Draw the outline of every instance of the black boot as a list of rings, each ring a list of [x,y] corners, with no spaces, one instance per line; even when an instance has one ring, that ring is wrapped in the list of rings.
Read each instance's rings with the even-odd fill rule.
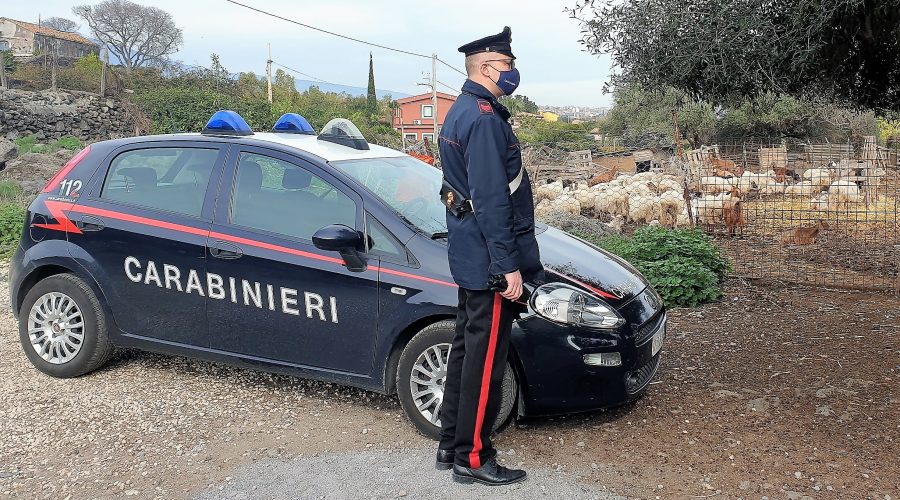
[[[457,464],[453,464],[453,480],[458,483],[469,484],[475,482],[486,485],[493,486],[512,484],[526,479],[526,474],[525,470],[510,469],[498,464],[495,458],[491,458],[479,468],[475,468],[463,467]]]
[[[436,456],[436,462],[435,466],[437,470],[448,470],[452,468],[454,463],[455,454],[455,450],[447,450],[438,448]]]

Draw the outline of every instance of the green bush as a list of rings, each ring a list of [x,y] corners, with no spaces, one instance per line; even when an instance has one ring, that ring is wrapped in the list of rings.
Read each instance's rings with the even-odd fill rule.
[[[601,238],[584,234],[577,235],[626,260],[636,267],[660,294],[667,305],[695,307],[700,304],[718,299],[721,295],[720,284],[732,267],[724,254],[707,235],[696,229],[680,230],[671,230],[661,227],[646,226],[636,230],[632,237],[612,236]]]
[[[0,257],[9,257],[15,249],[20,239],[23,229],[26,210],[20,203],[1,202],[0,205]]]

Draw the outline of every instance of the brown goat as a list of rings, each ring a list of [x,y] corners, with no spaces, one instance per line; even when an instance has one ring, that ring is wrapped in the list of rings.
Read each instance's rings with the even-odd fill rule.
[[[746,225],[742,210],[743,205],[740,191],[734,186],[731,191],[731,197],[722,204],[724,222],[730,236],[734,236],[737,229]]]
[[[819,219],[813,227],[799,227],[783,231],[781,237],[781,244],[790,244],[807,245],[815,243],[820,232],[831,228],[826,221]]]
[[[710,158],[710,163],[716,173],[714,174],[721,177],[728,177],[732,176],[741,177],[744,172],[744,168],[740,166],[737,166],[735,162],[730,160],[712,157],[714,158]]]
[[[588,182],[589,186],[593,186],[598,184],[603,183],[609,182],[615,178],[618,172],[617,167],[613,166],[609,171],[598,174],[591,178]]]

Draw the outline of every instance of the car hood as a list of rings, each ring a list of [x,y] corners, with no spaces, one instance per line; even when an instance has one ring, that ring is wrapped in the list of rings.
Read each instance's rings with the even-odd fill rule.
[[[642,292],[649,282],[632,266],[622,259],[582,239],[550,226],[536,223],[536,235],[548,282],[566,282],[580,288],[589,290],[599,295],[613,307],[617,308]]]

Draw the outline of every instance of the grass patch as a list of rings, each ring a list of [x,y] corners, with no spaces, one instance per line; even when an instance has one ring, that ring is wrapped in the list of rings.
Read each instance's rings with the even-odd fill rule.
[[[23,194],[23,191],[21,187],[17,182],[9,180],[0,181],[0,202],[10,202],[15,201],[21,198]]]
[[[644,226],[638,229],[631,238],[620,236],[598,237],[592,234],[574,233],[578,236],[628,261],[638,269],[662,297],[667,306],[693,307],[721,298],[721,282],[732,268],[724,253],[707,235],[696,229],[672,230],[661,227]]]
[[[71,136],[64,136],[57,140],[49,143],[44,144],[38,143],[37,138],[32,135],[15,139],[20,154],[34,153],[49,154],[63,149],[70,150],[77,150],[82,148],[82,143],[77,137]]]

